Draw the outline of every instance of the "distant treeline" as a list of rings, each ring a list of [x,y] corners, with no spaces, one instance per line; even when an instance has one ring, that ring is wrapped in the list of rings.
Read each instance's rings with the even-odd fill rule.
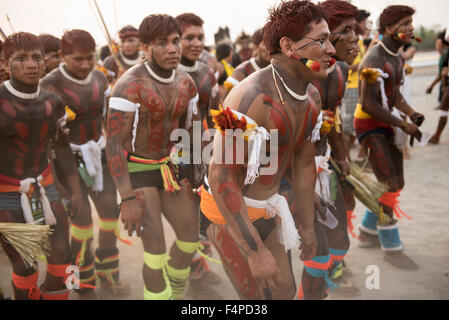
[[[416,35],[422,38],[422,42],[421,43],[415,42],[413,44],[417,49],[418,50],[435,50],[435,45],[438,35],[443,31],[440,27],[435,27],[430,29],[422,26],[415,28],[415,35]]]

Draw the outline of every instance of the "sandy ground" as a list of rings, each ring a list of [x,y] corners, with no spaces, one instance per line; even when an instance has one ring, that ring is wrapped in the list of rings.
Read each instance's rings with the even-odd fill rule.
[[[449,299],[449,208],[447,204],[449,192],[449,128],[445,129],[440,145],[416,146],[410,150],[411,160],[405,160],[406,184],[401,196],[401,208],[409,215],[413,217],[413,221],[402,219],[400,223],[400,234],[405,247],[405,252],[419,265],[419,269],[414,271],[405,271],[397,269],[383,260],[383,252],[379,249],[362,249],[358,247],[358,240],[351,238],[351,247],[346,259],[347,265],[354,275],[350,279],[360,290],[360,296],[349,298],[331,294],[330,299]],[[417,68],[411,78],[412,106],[426,115],[426,119],[421,129],[432,134],[435,129],[440,114],[434,108],[437,104],[437,87],[431,96],[425,94],[425,90],[436,74],[436,67]],[[143,261],[143,248],[136,237],[135,245],[129,246],[119,242],[121,265],[120,271],[122,281],[131,284],[131,293],[126,299],[143,299],[143,282],[141,276]],[[222,278],[222,283],[213,287],[207,293],[208,299],[238,299],[237,295],[227,279],[221,265],[211,264],[210,268]],[[0,285],[6,296],[11,296],[11,268],[4,252],[0,249]],[[364,272],[371,265],[378,266],[380,273],[380,289],[368,289],[365,284],[369,275]],[[299,281],[303,267],[299,259],[298,250],[292,252],[293,266],[297,284]],[[357,216],[355,226],[361,222],[365,208],[358,202],[355,212]],[[174,241],[174,234],[170,227],[165,223],[168,245]],[[199,299],[192,291],[187,290],[184,299]],[[40,283],[44,278],[45,266],[40,262]],[[80,299],[78,295],[72,291],[69,299]],[[110,299],[110,296],[102,295],[102,299]],[[218,258],[215,252],[213,257]]]

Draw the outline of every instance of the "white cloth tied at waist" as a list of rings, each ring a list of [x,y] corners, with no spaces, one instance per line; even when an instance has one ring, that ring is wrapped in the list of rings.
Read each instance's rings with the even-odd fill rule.
[[[249,207],[260,209],[265,209],[269,217],[273,218],[277,216],[281,219],[280,226],[277,224],[278,241],[283,244],[286,251],[299,246],[300,237],[294,221],[287,201],[284,196],[282,196],[277,193],[265,200],[257,200],[242,196],[248,208]],[[204,178],[204,183],[210,191],[209,183],[206,175]],[[207,192],[206,188],[203,188],[202,192]]]
[[[106,140],[105,142],[104,136],[101,136],[98,141],[91,140],[86,143],[82,145],[78,145],[70,143],[71,150],[78,153],[82,156],[88,174],[94,179],[94,183],[91,190],[99,192],[103,191],[103,184],[102,161],[102,155],[101,151],[105,148]]]
[[[256,122],[247,116],[235,110],[231,110],[238,118],[245,117],[248,124],[253,124],[257,126],[249,133],[248,137],[249,141],[252,141],[253,143],[252,147],[248,155],[247,174],[245,180],[245,185],[252,184],[259,177],[260,157],[260,153],[263,140],[264,141],[270,140],[271,136],[265,128],[258,126]]]
[[[245,197],[243,197],[247,206],[250,207],[260,209],[265,209],[269,217],[273,218],[277,216],[281,219],[280,225],[277,225],[278,240],[283,244],[286,251],[290,250],[290,249],[299,247],[300,237],[291,213],[289,207],[288,203],[284,196],[282,196],[276,193],[272,196],[266,200],[256,200]]]
[[[330,202],[331,197],[330,194],[330,183],[329,183],[331,171],[329,168],[328,162],[330,158],[331,150],[329,144],[327,144],[326,149],[325,155],[315,156],[315,161],[317,173],[317,180],[315,190],[316,193],[321,196],[321,198],[327,202]]]
[[[34,223],[34,219],[31,208],[27,193],[29,192],[31,184],[36,183],[37,180],[37,188],[39,188],[40,194],[40,199],[42,204],[45,222],[48,225],[55,225],[57,222],[52,210],[50,203],[46,195],[45,189],[40,183],[43,179],[42,175],[40,175],[36,178],[27,178],[20,181],[21,204],[23,211],[25,222],[30,224]]]

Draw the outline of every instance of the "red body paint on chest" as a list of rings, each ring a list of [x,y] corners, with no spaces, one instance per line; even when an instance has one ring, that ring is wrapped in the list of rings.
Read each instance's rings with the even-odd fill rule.
[[[3,111],[10,116],[14,118],[17,114],[16,111],[9,101],[1,99],[0,101],[2,108]]]

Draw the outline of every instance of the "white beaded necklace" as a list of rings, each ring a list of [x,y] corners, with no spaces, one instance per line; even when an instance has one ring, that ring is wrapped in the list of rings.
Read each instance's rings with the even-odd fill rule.
[[[173,82],[173,81],[175,77],[175,70],[172,70],[172,74],[169,78],[165,78],[161,77],[154,72],[151,68],[147,60],[144,64],[147,70],[153,78],[160,82],[167,84]]]
[[[11,85],[9,80],[8,80],[4,82],[5,86],[10,93],[15,96],[24,99],[34,99],[38,97],[40,93],[40,90],[39,85],[36,92],[32,93],[24,93],[15,89],[12,85]]]
[[[385,44],[381,41],[379,43],[382,47],[389,55],[397,57],[398,55],[399,57],[399,52],[395,53],[388,49]]]
[[[67,79],[71,81],[80,85],[86,85],[90,83],[92,72],[84,79],[80,80],[81,79],[77,79],[69,75],[67,71],[65,69],[66,64],[65,63],[61,63],[59,66],[59,69],[63,76]]]
[[[194,72],[198,70],[198,64],[196,60],[195,63],[193,66],[187,66],[181,63],[179,65],[179,69],[180,69],[186,72],[190,73]]]
[[[255,70],[256,71],[260,70],[260,68],[257,64],[254,57],[250,59],[250,62],[252,66]]]
[[[271,65],[272,67],[273,77],[275,82],[276,88],[277,86],[277,81],[276,83],[275,72],[280,79],[282,83],[287,91],[293,98],[297,100],[302,101],[306,100],[308,98],[308,94],[307,91],[305,95],[300,95],[296,93],[287,86],[283,79],[273,65]],[[281,96],[281,100],[283,103],[283,99],[281,94],[280,93],[279,89],[278,88],[278,92]]]
[[[137,58],[133,60],[126,58],[124,54],[120,51],[119,50],[119,54],[124,63],[130,66],[133,66],[140,62],[141,58],[140,54],[139,53]]]

